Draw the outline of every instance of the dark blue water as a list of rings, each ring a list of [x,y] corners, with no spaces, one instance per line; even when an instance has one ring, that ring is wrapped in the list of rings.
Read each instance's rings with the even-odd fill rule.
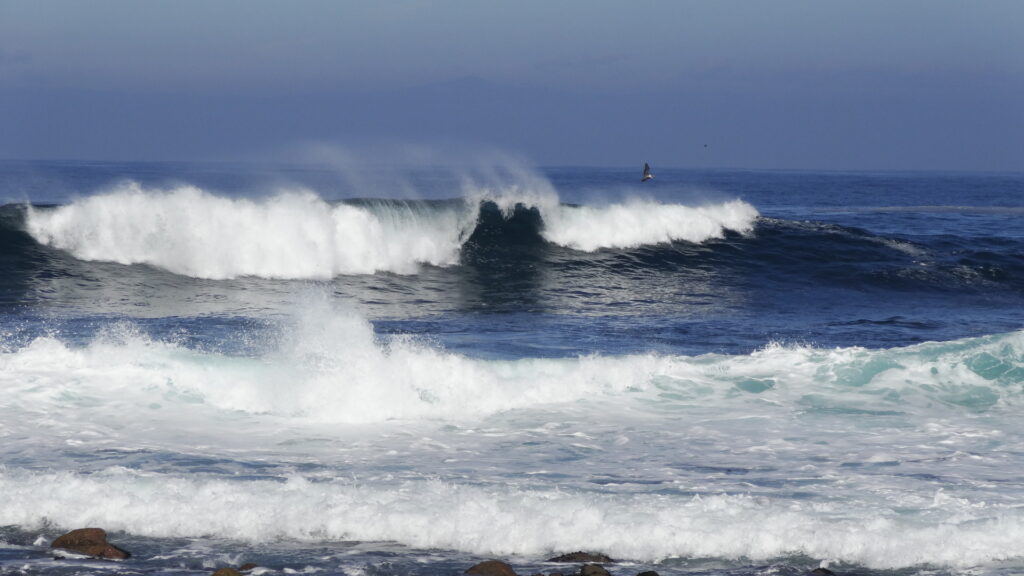
[[[880,348],[1012,331],[1024,324],[1024,177],[1011,174],[834,173],[661,170],[655,180],[636,186],[631,170],[556,168],[543,171],[564,203],[590,205],[646,196],[668,204],[741,198],[761,214],[750,234],[727,231],[724,237],[699,243],[679,242],[582,252],[551,244],[542,237],[543,214],[523,206],[510,218],[486,204],[455,266],[424,266],[418,274],[366,274],[323,280],[268,280],[251,277],[217,282],[172,274],[152,266],[85,262],[38,243],[23,231],[24,208],[10,203],[0,211],[2,241],[0,303],[7,317],[40,320],[55,308],[73,307],[79,311],[64,330],[89,332],[89,317],[153,315],[152,330],[165,331],[170,317],[210,324],[197,332],[219,334],[218,324],[240,323],[303,286],[313,284],[359,303],[383,331],[429,335],[453,349],[484,356],[560,355],[637,351],[746,353],[772,341]],[[356,197],[404,197],[423,202],[459,197],[458,175],[447,171],[409,171],[397,189],[356,188],[344,176],[327,170],[229,165],[5,163],[0,196],[54,205],[111,188],[128,179],[155,188],[186,182],[231,197],[261,197],[283,187],[303,186],[334,202]],[[69,321],[58,314],[49,323]]]
[[[7,162],[0,171],[0,574],[206,574],[216,567],[257,561],[263,574],[454,575],[478,560],[503,555],[523,574],[564,570],[546,557],[591,546],[624,558],[615,576],[653,568],[664,574],[803,574],[824,561],[843,574],[1013,574],[1021,571],[1023,437],[1018,410],[1024,393],[1024,174],[856,173],[655,170],[656,179],[640,184],[637,169],[489,165],[468,171],[372,166],[364,173],[310,167],[230,164]],[[102,523],[137,559],[113,566],[49,558],[46,544],[63,530]]]

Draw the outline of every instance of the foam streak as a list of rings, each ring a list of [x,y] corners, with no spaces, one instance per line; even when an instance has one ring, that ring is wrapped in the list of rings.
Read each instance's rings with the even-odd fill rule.
[[[793,554],[835,559],[871,567],[892,569],[924,564],[964,567],[1020,556],[1018,543],[1024,535],[1024,517],[1016,510],[990,510],[971,518],[951,516],[937,522],[924,523],[867,506],[831,510],[828,505],[793,502],[782,503],[743,495],[690,496],[601,494],[456,485],[434,481],[409,481],[391,487],[362,485],[342,480],[313,482],[299,475],[280,482],[167,477],[141,474],[117,468],[98,474],[0,472],[0,524],[39,529],[48,521],[63,527],[95,525],[152,537],[196,537],[208,534],[257,543],[283,538],[305,541],[330,540],[395,541],[413,547],[451,549],[482,555],[544,555],[560,551],[595,549],[623,559],[658,561],[672,556],[738,558],[762,561]]]

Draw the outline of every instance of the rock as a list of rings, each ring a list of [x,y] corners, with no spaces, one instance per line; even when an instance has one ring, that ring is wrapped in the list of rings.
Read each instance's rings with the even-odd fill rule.
[[[636,576],[661,576],[655,571],[645,571],[640,573]]]
[[[602,566],[598,564],[586,564],[581,567],[580,572],[580,576],[610,576],[609,572]]]
[[[549,559],[548,562],[560,562],[573,563],[577,562],[592,563],[614,563],[616,561],[606,555],[598,553],[589,553],[578,551],[572,553],[566,554]]]
[[[98,528],[85,528],[73,530],[55,539],[51,544],[51,548],[58,548],[85,555],[103,559],[120,560],[130,558],[130,553],[107,542],[105,530]]]
[[[809,576],[835,576],[834,572],[826,568],[817,568],[809,572]]]
[[[253,569],[258,567],[258,565],[250,562],[251,563],[246,563],[240,566],[238,570],[243,572],[252,570]]]
[[[213,572],[212,576],[242,576],[239,570],[229,567],[224,567],[217,570]]]
[[[466,570],[465,574],[472,576],[517,576],[511,566],[504,562],[496,560],[488,560],[477,564]]]

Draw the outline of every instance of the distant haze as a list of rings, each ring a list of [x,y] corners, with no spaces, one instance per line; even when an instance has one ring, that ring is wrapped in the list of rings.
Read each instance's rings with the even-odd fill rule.
[[[304,160],[309,149],[365,150],[384,145],[501,150],[543,165],[642,166],[837,169],[1024,170],[1024,1],[957,2],[940,1],[614,2],[575,0],[544,2],[146,1],[0,0],[0,158],[127,160]]]

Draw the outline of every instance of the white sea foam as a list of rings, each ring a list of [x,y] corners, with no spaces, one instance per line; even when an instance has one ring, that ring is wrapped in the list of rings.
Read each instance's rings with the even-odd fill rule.
[[[749,232],[759,214],[753,206],[740,200],[699,206],[671,205],[658,202],[637,200],[630,202],[597,207],[584,206],[580,207],[560,206],[545,213],[543,237],[554,243],[583,251],[593,251],[603,248],[628,248],[675,241],[701,242],[722,237],[725,231]]]
[[[0,353],[0,418],[0,525],[76,527],[90,525],[160,537],[213,535],[244,540],[390,540],[417,547],[454,549],[479,554],[541,554],[594,548],[622,558],[650,561],[674,556],[766,559],[797,553],[888,569],[927,563],[962,567],[1017,557],[1024,526],[1013,469],[1003,470],[1021,432],[1015,407],[1024,395],[1024,332],[885,350],[774,345],[747,355],[660,356],[642,355],[496,361],[470,358],[410,339],[378,337],[364,318],[311,297],[292,321],[284,322],[260,357],[236,357],[151,339],[127,322],[110,328],[87,345],[73,346],[52,335]],[[111,467],[92,455],[118,453],[152,452],[134,469]],[[232,476],[237,462],[277,462],[267,474],[281,481]],[[290,463],[316,462],[314,473],[288,473]],[[210,472],[202,461],[223,462],[225,472]],[[198,456],[200,471],[190,468],[190,454]]]
[[[313,422],[358,423],[425,419],[458,420],[477,419],[497,412],[609,398],[618,407],[620,398],[634,398],[639,409],[654,401],[657,411],[694,402],[732,404],[731,412],[750,402],[827,412],[896,411],[984,410],[1017,404],[1024,393],[1024,332],[948,343],[930,343],[899,349],[875,351],[859,348],[823,350],[805,346],[773,345],[749,355],[731,356],[712,354],[694,357],[649,354],[552,359],[486,360],[467,357],[405,337],[378,338],[369,322],[351,310],[337,310],[313,298],[293,320],[282,323],[271,350],[259,358],[227,356],[151,339],[126,323],[104,331],[85,347],[72,346],[53,336],[39,337],[27,345],[0,354],[0,380],[6,392],[0,404],[28,410],[91,407],[114,411],[119,402],[137,406],[202,404],[217,410],[273,415]]]
[[[383,271],[414,273],[419,264],[449,265],[456,262],[462,236],[475,220],[475,213],[456,210],[418,210],[408,204],[377,207],[330,204],[308,191],[286,192],[260,200],[223,198],[190,186],[167,190],[145,190],[135,183],[111,192],[90,196],[52,210],[29,210],[27,231],[40,242],[68,251],[79,259],[112,261],[124,264],[146,263],[188,276],[219,279],[250,275],[271,278],[328,278],[341,274],[365,274]]]
[[[543,405],[620,392],[644,384],[666,359],[640,355],[626,362],[606,357],[559,360],[480,361],[400,338],[378,342],[368,321],[352,313],[334,313],[315,307],[305,313],[303,319],[285,329],[278,349],[263,358],[236,358],[190,350],[171,343],[152,340],[129,327],[104,334],[83,349],[70,346],[53,337],[41,337],[16,352],[0,355],[0,379],[9,390],[21,393],[8,401],[53,408],[102,405],[109,410],[120,401],[143,407],[153,402],[193,404],[199,402],[220,410],[286,416],[312,421],[353,423],[426,418],[463,419],[521,407]]]
[[[755,207],[741,200],[696,205],[668,204],[652,200],[635,199],[623,202],[591,206],[570,206],[561,204],[556,190],[545,180],[523,174],[511,184],[479,186],[471,182],[464,183],[463,191],[465,196],[475,202],[492,201],[508,216],[517,205],[539,210],[544,223],[542,236],[550,242],[578,250],[590,252],[604,248],[628,248],[677,241],[699,242],[722,237],[725,231],[750,232],[759,214]]]
[[[545,224],[541,233],[550,242],[587,252],[603,248],[625,248],[678,240],[697,242],[722,236],[724,230],[749,231],[759,213],[742,200],[694,207],[638,201],[595,207],[575,207],[560,205],[556,191],[542,177],[520,176],[514,183],[501,186],[465,186],[465,202],[441,206],[398,201],[372,204],[329,204],[310,191],[291,191],[256,200],[220,197],[190,186],[166,190],[144,189],[137,184],[128,184],[109,192],[83,198],[53,209],[29,209],[25,228],[39,242],[66,251],[80,259],[156,266],[178,274],[211,279],[226,279],[244,276],[290,279],[325,279],[340,275],[382,272],[415,273],[421,264],[444,266],[457,264],[462,243],[472,232],[482,200],[494,202],[510,217],[517,204],[538,209]]]
[[[599,550],[622,559],[654,561],[676,556],[738,558],[760,561],[793,554],[843,561],[876,568],[898,568],[923,564],[965,567],[1020,556],[1019,542],[1024,536],[1024,516],[1019,509],[961,501],[948,506],[940,515],[925,518],[918,514],[877,508],[864,502],[806,502],[740,495],[626,494],[461,485],[437,481],[410,481],[389,485],[367,485],[349,480],[320,481],[294,474],[285,481],[243,481],[213,478],[165,476],[114,468],[98,473],[0,471],[0,524],[38,529],[48,522],[65,527],[97,525],[153,537],[193,537],[207,535],[257,542],[286,538],[309,541],[334,540],[395,541],[412,547],[451,549],[483,555],[543,555],[581,549]]]

